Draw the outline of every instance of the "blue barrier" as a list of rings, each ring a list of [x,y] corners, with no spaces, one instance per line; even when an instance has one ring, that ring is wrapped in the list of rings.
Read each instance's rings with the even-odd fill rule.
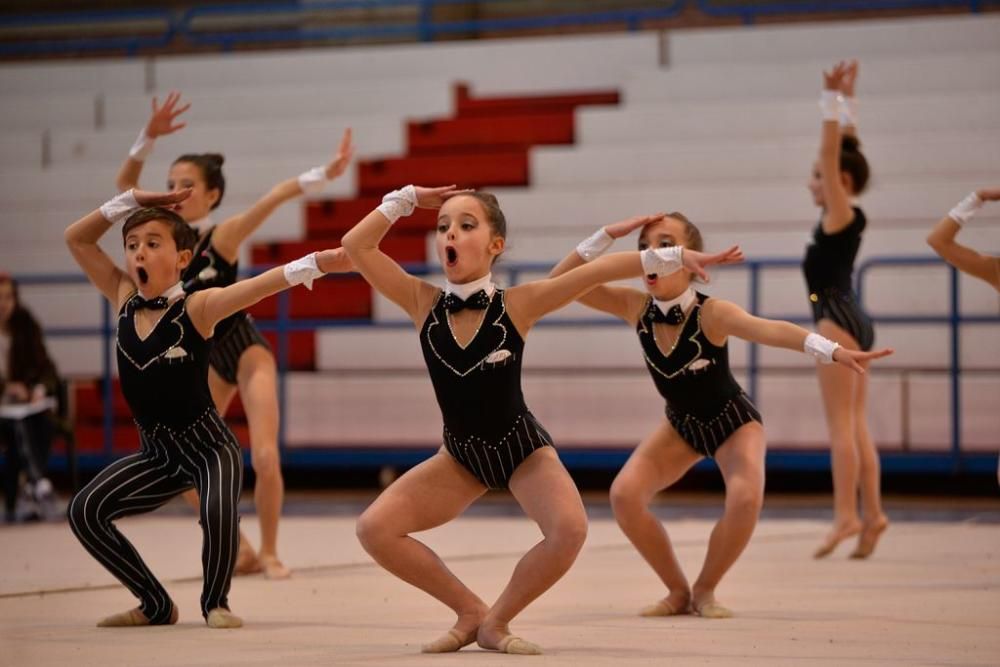
[[[996,4],[996,0],[816,0],[804,2],[796,2],[792,0],[769,0],[738,2],[731,1],[715,2],[708,0],[697,0],[696,4],[698,9],[708,15],[718,18],[738,17],[744,24],[753,24],[758,17],[773,15],[789,15],[887,10],[950,9],[948,8],[965,9],[973,13],[980,12],[984,5]]]
[[[957,271],[950,268],[950,301],[947,316],[914,315],[872,316],[876,323],[921,324],[948,324],[951,333],[950,376],[951,439],[949,452],[939,453],[894,452],[881,454],[886,472],[983,473],[995,468],[997,455],[967,452],[961,448],[960,358],[959,351],[961,326],[965,324],[1000,323],[1000,315],[962,315],[960,311]],[[285,420],[281,420],[280,442],[283,465],[311,467],[408,465],[427,456],[430,448],[355,447],[348,444],[332,447],[322,445],[286,447]],[[410,322],[377,323],[367,320],[290,319],[290,292],[277,294],[277,318],[272,321],[258,321],[261,330],[277,332],[276,358],[279,374],[279,404],[282,414],[286,414],[286,405],[290,336],[291,332],[341,327],[413,328]],[[111,354],[114,331],[111,306],[104,302],[101,327],[66,327],[46,329],[46,336],[102,336],[104,450],[102,454],[81,456],[82,467],[104,465],[113,458],[113,407]],[[798,267],[801,260],[788,258],[758,258],[738,266],[718,267],[722,270],[745,270],[749,272],[747,302],[749,313],[760,314],[763,303],[760,276],[763,270]],[[567,466],[581,468],[619,467],[628,455],[627,449],[597,449],[562,451]],[[821,470],[829,467],[828,453],[813,451],[780,451],[768,454],[768,466],[787,470]],[[944,266],[939,257],[922,256],[918,257],[875,257],[862,262],[857,269],[857,290],[863,302],[865,284],[871,270],[882,267],[905,266]],[[498,266],[494,273],[507,276],[506,284],[517,284],[524,273],[547,273],[552,265],[539,263],[511,263]],[[84,276],[76,274],[17,276],[22,285],[80,284],[88,282]],[[540,321],[537,326],[621,326],[619,321],[609,318]],[[756,344],[750,344],[747,367],[748,393],[756,392],[760,368]],[[404,266],[411,273],[417,275],[441,274],[438,266],[419,264]],[[786,316],[767,314],[775,318],[809,325],[811,319],[798,313]],[[343,274],[325,277],[329,280],[344,279]],[[57,460],[56,467],[66,464]]]
[[[143,36],[136,35],[89,38],[23,40],[0,42],[0,56],[42,56],[81,52],[123,50],[130,56],[137,55],[142,49],[160,49],[166,47],[174,38],[177,30],[171,12],[161,9],[122,10],[85,11],[62,13],[16,15],[0,17],[0,29],[35,28],[68,24],[81,28],[90,29],[114,28],[119,25],[140,21],[154,21],[162,24],[157,31]]]

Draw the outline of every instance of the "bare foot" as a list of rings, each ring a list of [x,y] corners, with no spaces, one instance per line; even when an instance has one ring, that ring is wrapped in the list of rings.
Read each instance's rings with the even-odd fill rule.
[[[139,608],[134,608],[127,611],[111,615],[98,622],[97,627],[136,627],[153,625],[150,621]],[[168,621],[156,625],[169,625],[176,624],[179,617],[179,613],[176,606],[172,605],[171,612]]]
[[[255,574],[260,572],[264,569],[257,556],[252,546],[241,531],[239,547],[234,572],[236,576]]]
[[[656,617],[689,614],[691,611],[690,605],[691,601],[691,593],[687,590],[682,591],[671,592],[667,597],[653,604],[642,609],[639,613],[640,616],[647,617]]]
[[[861,521],[855,520],[849,523],[841,525],[835,524],[832,530],[826,537],[821,545],[814,552],[813,557],[817,559],[824,558],[834,551],[840,542],[861,532],[862,526]]]
[[[210,610],[206,618],[206,622],[209,627],[215,629],[230,629],[242,627],[243,623],[241,618],[233,614],[230,610],[221,607]]]
[[[286,579],[291,576],[291,572],[279,559],[276,555],[265,554],[261,553],[257,559],[262,568],[266,577],[273,580]]]
[[[543,653],[538,645],[511,634],[506,626],[499,627],[495,626],[488,627],[484,624],[480,626],[477,636],[477,644],[484,649],[494,650],[504,653],[522,655],[538,655]]]
[[[729,618],[733,616],[733,612],[728,608],[719,603],[715,598],[713,591],[701,593],[695,592],[691,604],[693,613],[704,618],[712,618],[716,619],[725,618]]]
[[[487,609],[484,604],[482,607],[472,612],[459,615],[455,625],[446,634],[431,642],[422,646],[422,653],[443,653],[454,652],[472,643],[476,640],[481,621],[486,615]]]
[[[849,558],[856,559],[864,559],[869,557],[874,551],[878,541],[882,534],[888,527],[889,523],[888,519],[884,514],[873,521],[864,523],[856,548],[851,554]]]

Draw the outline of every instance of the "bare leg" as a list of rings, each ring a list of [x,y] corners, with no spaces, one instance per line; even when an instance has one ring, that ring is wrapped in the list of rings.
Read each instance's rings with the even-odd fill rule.
[[[261,529],[261,544],[259,552],[259,560],[267,576],[274,579],[287,578],[290,574],[277,555],[277,538],[284,491],[278,444],[279,413],[277,394],[277,374],[273,355],[262,346],[255,345],[244,351],[240,358],[237,376],[240,394],[247,415],[251,444],[251,459],[256,479],[254,493],[255,505]]]
[[[862,508],[863,526],[856,549],[851,555],[852,558],[866,558],[873,553],[879,538],[886,529],[889,523],[882,507],[880,481],[880,463],[878,453],[869,433],[867,415],[868,375],[863,375],[856,379],[854,414],[856,437],[860,467],[860,487]],[[869,364],[865,364],[866,371]]]
[[[585,541],[587,530],[587,518],[578,490],[552,447],[543,447],[533,452],[515,471],[510,482],[510,490],[528,516],[537,523],[544,538],[524,555],[516,566],[510,580],[479,628],[477,642],[481,647],[510,653],[533,654],[542,652],[533,644],[511,635],[509,624],[514,617],[558,581],[574,562]]]
[[[357,523],[357,535],[362,545],[379,565],[406,582],[426,592],[452,609],[458,617],[452,629],[445,635],[424,647],[424,652],[442,652],[455,651],[475,640],[478,629],[488,606],[451,572],[437,554],[409,534],[430,529],[448,522],[459,515],[487,489],[442,449],[438,453],[407,472],[390,485],[360,516]]]
[[[854,419],[855,373],[839,364],[817,364],[817,370],[831,443],[832,467],[834,494],[834,526],[813,556],[820,559],[830,554],[841,541],[859,533],[861,529],[857,502],[859,466]],[[819,321],[817,328],[819,333],[851,349],[859,349],[855,340],[842,329],[826,319]]]
[[[726,494],[724,514],[712,531],[704,564],[698,578],[692,587],[692,607],[700,616],[718,618],[732,616],[731,612],[716,601],[714,595],[719,582],[740,556],[749,542],[755,528],[763,502],[765,457],[765,437],[763,426],[753,421],[737,429],[716,452],[715,459],[725,480]]]
[[[644,616],[661,616],[687,613],[690,605],[691,591],[662,522],[650,510],[649,506],[656,493],[676,482],[702,457],[681,439],[664,418],[658,428],[641,442],[612,483],[610,494],[611,505],[620,528],[669,590],[667,597],[640,612]]]

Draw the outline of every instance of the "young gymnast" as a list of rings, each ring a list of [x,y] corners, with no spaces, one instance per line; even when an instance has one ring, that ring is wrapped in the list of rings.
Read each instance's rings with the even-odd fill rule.
[[[269,346],[248,313],[240,311],[218,324],[210,357],[209,387],[218,412],[224,416],[238,389],[245,410],[250,434],[251,459],[256,479],[254,495],[261,533],[259,557],[241,531],[236,574],[245,574],[262,571],[270,578],[284,578],[290,575],[277,553],[278,526],[283,500],[283,486],[278,447],[279,417],[276,364]],[[186,154],[176,159],[171,167],[167,185],[173,191],[189,188],[193,194],[175,208],[183,219],[197,228],[200,235],[193,259],[182,276],[185,291],[189,293],[211,287],[223,287],[236,282],[239,247],[282,204],[305,193],[318,191],[345,171],[352,157],[351,134],[349,129],[344,133],[338,152],[331,162],[279,183],[247,210],[213,226],[209,213],[220,205],[225,189],[225,180],[222,172],[223,156],[216,154]],[[145,158],[150,154],[157,138],[171,134],[186,126],[176,120],[190,105],[179,106],[180,94],[170,93],[161,107],[154,97],[152,114],[117,176],[117,186],[121,191],[137,187]],[[185,493],[185,499],[197,510],[198,504],[196,492]]]
[[[494,196],[447,187],[431,188],[408,186],[385,196],[383,203],[344,236],[342,243],[357,268],[373,287],[403,308],[414,322],[444,422],[442,449],[397,479],[358,517],[357,532],[364,549],[385,569],[436,598],[457,613],[457,622],[445,635],[423,647],[423,652],[452,652],[475,641],[483,648],[518,654],[540,654],[540,647],[510,633],[509,624],[515,616],[556,582],[569,569],[584,541],[588,523],[579,494],[552,445],[552,439],[526,407],[520,385],[524,337],[541,316],[562,306],[601,282],[653,273],[667,274],[683,266],[702,275],[706,265],[738,260],[738,249],[710,256],[673,248],[612,255],[559,277],[500,290],[492,281],[491,266],[505,247],[506,221]],[[499,599],[490,607],[454,575],[433,551],[410,535],[455,519],[489,488],[508,488],[544,537],[520,560]],[[435,245],[446,279],[444,289],[410,275],[377,247],[394,222],[417,207],[440,208]]]
[[[668,588],[668,596],[640,612],[643,616],[664,616],[693,612],[704,617],[721,618],[732,616],[731,611],[715,600],[716,587],[747,545],[755,527],[763,500],[765,437],[760,414],[730,373],[727,340],[731,335],[765,345],[805,351],[827,365],[834,361],[861,375],[863,362],[891,353],[853,351],[790,323],[754,317],[733,303],[710,297],[692,289],[690,272],[682,272],[645,275],[646,292],[621,286],[600,286],[577,300],[621,319],[636,329],[646,364],[659,393],[666,401],[666,418],[638,446],[612,484],[610,496],[614,514],[622,530]],[[693,586],[688,584],[662,523],[648,508],[655,495],[681,478],[694,464],[706,457],[715,459],[726,483],[725,511],[711,534],[703,567]],[[702,237],[696,226],[678,212],[659,219],[635,218],[604,227],[583,242],[551,271],[552,276],[564,275],[601,255],[615,240],[641,227],[639,249],[683,247],[685,252],[702,250]]]
[[[1000,188],[978,190],[971,193],[954,207],[948,214],[937,223],[927,237],[927,242],[941,258],[962,272],[985,281],[1000,293],[1000,257],[985,255],[959,243],[955,240],[958,233],[988,201],[1000,201]]]
[[[870,350],[874,342],[874,331],[871,320],[861,307],[852,282],[854,264],[867,219],[855,199],[864,189],[869,178],[869,167],[856,136],[854,91],[858,67],[857,62],[840,62],[828,73],[824,72],[824,86],[820,104],[823,116],[820,151],[809,186],[814,202],[823,210],[802,264],[817,332],[850,350]],[[866,406],[868,387],[867,376],[853,373],[843,367],[819,364],[817,370],[830,438],[834,499],[834,526],[814,553],[816,559],[829,555],[841,541],[855,535],[860,537],[851,558],[867,558],[874,550],[878,539],[889,525],[881,503],[879,456],[869,432]],[[862,516],[857,512],[860,489]]]
[[[120,382],[140,434],[141,452],[125,457],[105,468],[71,500],[68,510],[70,526],[84,547],[140,600],[140,607],[107,617],[97,624],[102,627],[174,624],[179,612],[164,588],[113,522],[120,517],[152,511],[187,489],[198,489],[203,540],[202,559],[204,579],[200,608],[210,628],[241,627],[241,619],[230,612],[227,598],[238,547],[237,503],[242,484],[242,460],[239,445],[213,405],[207,379],[212,329],[228,316],[290,286],[303,283],[308,286],[325,271],[350,271],[350,262],[342,249],[314,254],[225,288],[212,288],[186,295],[180,277],[191,261],[198,234],[169,208],[189,198],[190,189],[163,194],[128,190],[69,226],[64,234],[71,253],[91,281],[118,310],[116,345]],[[127,270],[119,269],[97,243],[113,224],[122,222]]]

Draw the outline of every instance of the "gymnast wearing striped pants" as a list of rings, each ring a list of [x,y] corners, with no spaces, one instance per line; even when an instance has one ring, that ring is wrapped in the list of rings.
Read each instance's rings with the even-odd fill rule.
[[[348,270],[351,264],[342,250],[318,252],[240,283],[186,295],[179,279],[191,259],[198,235],[173,211],[165,208],[188,197],[190,189],[164,194],[128,190],[71,225],[65,235],[71,253],[93,283],[118,308],[117,357],[122,389],[140,433],[141,450],[106,467],[72,499],[68,511],[71,528],[86,550],[138,598],[141,606],[105,618],[97,624],[102,627],[174,624],[179,610],[133,546],[112,522],[121,517],[152,511],[186,490],[197,489],[201,499],[203,585],[201,609],[209,628],[237,628],[243,620],[231,613],[227,599],[238,550],[237,504],[242,487],[242,459],[239,445],[214,407],[207,383],[210,343],[214,327],[220,320],[276,292],[321,276],[320,264],[330,270]],[[118,269],[97,243],[111,225],[125,219],[123,230],[127,271]]]

